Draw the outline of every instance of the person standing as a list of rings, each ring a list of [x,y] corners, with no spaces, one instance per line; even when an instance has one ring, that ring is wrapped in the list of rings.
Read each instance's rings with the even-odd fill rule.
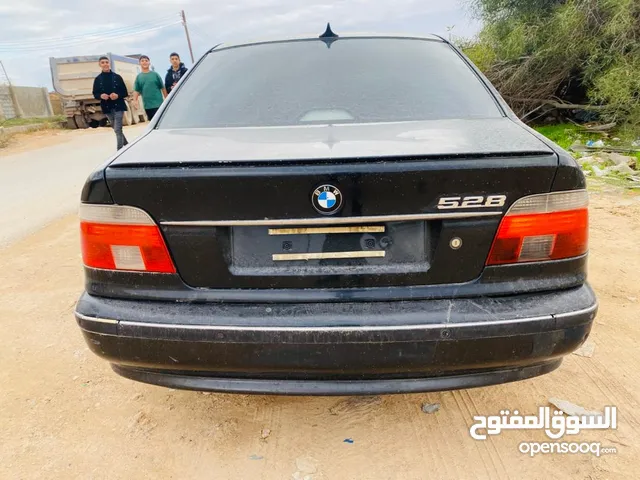
[[[144,106],[148,119],[151,121],[167,94],[167,92],[160,76],[157,72],[150,70],[150,60],[148,56],[142,55],[139,60],[142,71],[136,78],[134,85],[134,97],[137,102],[140,95],[142,95]]]
[[[177,83],[186,73],[188,69],[185,66],[181,61],[178,53],[174,52],[170,54],[170,66],[165,77],[165,88],[168,95]]]
[[[129,94],[126,86],[121,76],[111,70],[110,59],[105,56],[99,57],[99,65],[102,71],[94,80],[93,89],[93,95],[95,99],[99,99],[102,111],[107,117],[111,125],[115,132],[117,141],[117,149],[119,150],[129,143],[128,142],[123,132],[123,117],[124,113],[127,109],[125,99]]]

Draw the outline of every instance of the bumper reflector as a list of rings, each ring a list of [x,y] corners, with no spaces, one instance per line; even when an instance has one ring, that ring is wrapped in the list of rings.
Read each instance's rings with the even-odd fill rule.
[[[588,249],[588,193],[584,190],[561,192],[525,197],[515,202],[502,220],[487,260],[487,265],[553,260],[575,257],[585,254]]]

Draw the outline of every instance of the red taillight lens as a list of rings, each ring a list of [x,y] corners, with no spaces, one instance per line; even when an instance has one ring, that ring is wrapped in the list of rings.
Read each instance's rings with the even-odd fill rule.
[[[537,261],[554,260],[579,256],[585,254],[588,248],[588,195],[585,190],[561,192],[525,197],[515,202],[503,219],[499,227],[486,263],[492,265]]]
[[[121,206],[83,204],[80,209],[81,229],[81,243],[84,264],[88,267],[112,270],[123,270],[162,273],[176,273],[175,268],[158,227],[147,213],[137,208]]]

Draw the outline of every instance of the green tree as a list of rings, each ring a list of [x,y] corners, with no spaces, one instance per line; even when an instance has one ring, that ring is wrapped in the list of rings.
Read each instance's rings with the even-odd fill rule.
[[[476,39],[463,45],[464,50],[497,87],[517,113],[530,119],[535,118],[536,112],[552,109],[571,109],[574,104],[586,105],[583,109],[597,111],[603,119],[623,123],[640,124],[640,0],[468,0],[472,12],[483,21],[484,27]]]

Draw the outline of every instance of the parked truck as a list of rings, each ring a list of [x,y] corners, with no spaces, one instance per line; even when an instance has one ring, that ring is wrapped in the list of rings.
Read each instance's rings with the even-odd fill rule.
[[[84,56],[57,58],[50,58],[50,66],[54,90],[61,96],[64,113],[67,119],[68,128],[81,128],[96,127],[107,124],[106,116],[101,110],[100,101],[95,99],[92,92],[94,79],[101,71],[98,62],[101,55]],[[133,98],[133,86],[137,75],[140,71],[138,59],[109,53],[105,55],[110,59],[112,70],[122,76],[130,95],[125,101],[128,109],[123,118],[124,125],[131,125],[147,120],[141,97],[136,103]]]

